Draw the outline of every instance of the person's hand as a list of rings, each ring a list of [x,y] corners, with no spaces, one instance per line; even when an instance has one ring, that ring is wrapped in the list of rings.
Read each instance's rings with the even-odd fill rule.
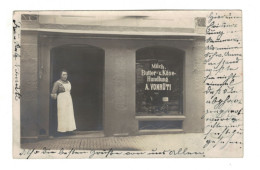
[[[51,98],[55,100],[57,99],[57,94],[51,94]]]

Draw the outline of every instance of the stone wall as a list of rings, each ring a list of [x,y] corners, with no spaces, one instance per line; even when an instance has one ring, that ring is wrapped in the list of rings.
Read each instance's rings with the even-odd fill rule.
[[[21,96],[22,94],[21,101],[21,136],[30,139],[36,139],[38,135],[38,108],[38,75],[37,77],[38,71],[38,32],[22,32],[21,45],[21,81]]]

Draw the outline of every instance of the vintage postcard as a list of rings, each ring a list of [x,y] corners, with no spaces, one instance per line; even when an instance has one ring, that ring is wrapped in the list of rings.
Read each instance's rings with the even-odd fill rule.
[[[170,158],[243,157],[243,74],[242,11],[236,10],[149,10],[145,11],[14,11],[13,18],[13,157],[17,159],[33,159],[46,158],[50,159],[103,158]]]

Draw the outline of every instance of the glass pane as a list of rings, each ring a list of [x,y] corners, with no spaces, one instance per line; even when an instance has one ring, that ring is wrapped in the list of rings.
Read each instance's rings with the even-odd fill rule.
[[[150,129],[182,129],[182,121],[139,121],[139,130]]]
[[[180,50],[158,47],[153,47],[151,48],[147,48],[137,51],[136,62],[136,109],[137,115],[177,115],[182,114],[182,108],[183,70],[183,54]]]

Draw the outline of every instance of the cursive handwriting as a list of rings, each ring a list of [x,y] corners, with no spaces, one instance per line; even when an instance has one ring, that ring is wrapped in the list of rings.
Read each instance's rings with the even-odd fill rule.
[[[21,96],[22,96],[20,92],[20,51],[21,45],[20,45],[21,23],[19,20],[14,19],[13,22],[13,59],[14,57],[13,64],[13,85],[14,97],[15,101],[16,101],[20,100]],[[17,59],[18,57],[19,59],[19,60]]]
[[[242,64],[241,19],[240,13],[220,11],[218,12],[211,12],[208,16],[207,20],[205,44],[206,45],[205,58],[204,62],[205,64],[205,76],[204,80],[205,86],[205,113],[202,117],[205,121],[204,143],[203,148],[207,149],[207,151],[214,149],[222,149],[229,147],[241,149],[243,145],[242,139],[243,129],[243,120],[242,116],[243,112],[242,85]]]
[[[27,159],[40,157],[45,156],[47,157],[55,155],[55,157],[66,158],[74,158],[80,155],[82,159],[82,157],[89,158],[105,158],[121,156],[135,157],[138,156],[152,156],[156,155],[159,156],[161,155],[171,157],[177,156],[186,157],[190,157],[194,156],[205,157],[205,153],[200,151],[191,151],[187,148],[170,149],[164,150],[158,150],[157,148],[153,149],[150,151],[119,151],[115,150],[112,148],[105,150],[77,150],[73,148],[66,151],[63,147],[59,150],[53,150],[46,147],[42,148],[44,149],[23,149],[19,154],[20,157],[24,157]]]

